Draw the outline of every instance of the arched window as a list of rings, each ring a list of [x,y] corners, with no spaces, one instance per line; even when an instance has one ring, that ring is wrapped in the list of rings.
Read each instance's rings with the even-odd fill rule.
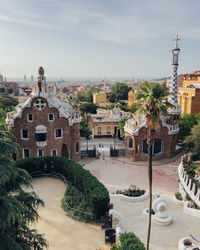
[[[164,140],[156,138],[153,140],[152,149],[152,156],[157,156],[163,153],[164,149]],[[143,155],[147,155],[148,153],[148,148],[147,141],[146,139],[142,141],[142,153]]]

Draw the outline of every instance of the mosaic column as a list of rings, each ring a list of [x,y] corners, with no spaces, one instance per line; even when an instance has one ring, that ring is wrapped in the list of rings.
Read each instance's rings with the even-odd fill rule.
[[[172,68],[172,72],[170,88],[170,92],[172,92],[172,95],[169,96],[169,102],[173,104],[177,107],[178,105],[178,100],[177,96],[178,92],[177,85],[177,78],[178,62],[178,57],[180,50],[178,47],[178,42],[180,39],[177,34],[177,36],[174,40],[175,42],[175,46],[172,50],[173,56]]]

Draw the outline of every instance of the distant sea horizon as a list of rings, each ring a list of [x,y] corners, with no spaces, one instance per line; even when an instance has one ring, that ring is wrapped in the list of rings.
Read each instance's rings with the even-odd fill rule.
[[[153,79],[156,80],[156,78],[145,78],[127,77],[91,77],[49,77],[48,76],[47,81],[57,81],[55,82],[62,81],[104,81],[136,81],[153,80]],[[18,82],[24,82],[24,78],[22,77],[6,77],[6,81],[9,82],[9,81]],[[26,80],[26,82],[31,82],[31,78],[29,77],[27,77]],[[33,79],[34,83],[37,79],[35,76]]]

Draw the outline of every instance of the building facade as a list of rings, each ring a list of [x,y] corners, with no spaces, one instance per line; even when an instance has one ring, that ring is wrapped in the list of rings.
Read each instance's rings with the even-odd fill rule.
[[[107,103],[107,94],[104,92],[103,91],[99,92],[93,93],[93,103],[96,104],[103,104]]]
[[[134,98],[135,94],[133,90],[130,90],[128,93],[128,106],[130,107],[134,102]]]
[[[6,123],[8,130],[16,136],[17,142],[20,146],[19,154],[16,158],[23,158],[37,156],[46,156],[50,155],[55,156],[61,156],[76,160],[80,159],[80,134],[79,130],[80,118],[79,112],[73,111],[71,104],[61,102],[55,97],[53,92],[49,92],[45,77],[43,68],[39,67],[39,75],[37,85],[32,93],[25,103],[16,107],[15,111],[7,113]]]
[[[169,97],[168,101],[174,105],[174,107],[168,110],[167,116],[161,116],[160,119],[161,127],[157,130],[155,130],[155,133],[152,147],[152,151],[153,159],[157,159],[169,158],[173,156],[175,152],[179,128],[179,117],[181,112],[180,107],[178,103],[177,90],[177,79],[178,59],[178,55],[180,50],[178,47],[178,36],[175,40],[176,42],[175,46],[172,51],[173,55],[172,72],[171,82],[170,89],[172,94]],[[148,156],[148,152],[147,139],[148,129],[146,117],[141,115],[136,115],[131,119],[127,120],[124,128],[125,132],[125,155],[131,157],[134,161],[141,160],[147,160]]]
[[[118,125],[121,120],[125,117],[128,117],[128,119],[131,115],[131,113],[122,111],[118,108],[114,108],[113,110],[97,109],[97,114],[91,114],[89,120],[89,128],[91,132],[92,130],[92,137],[95,138],[102,138],[117,137],[121,137],[120,130],[118,129]]]
[[[188,87],[179,87],[178,95],[178,99],[181,109],[181,113],[184,114],[192,114],[192,115],[196,114],[200,112],[200,88],[198,88],[192,87],[194,88]]]

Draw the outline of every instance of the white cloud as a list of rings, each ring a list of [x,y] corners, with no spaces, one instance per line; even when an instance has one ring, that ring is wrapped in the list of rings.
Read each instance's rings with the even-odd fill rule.
[[[43,28],[49,28],[47,29],[54,27],[48,24],[43,24],[45,23],[31,21],[19,19],[12,17],[4,15],[0,15],[0,20],[1,20],[13,23],[22,24],[28,25],[31,26],[35,26]]]

